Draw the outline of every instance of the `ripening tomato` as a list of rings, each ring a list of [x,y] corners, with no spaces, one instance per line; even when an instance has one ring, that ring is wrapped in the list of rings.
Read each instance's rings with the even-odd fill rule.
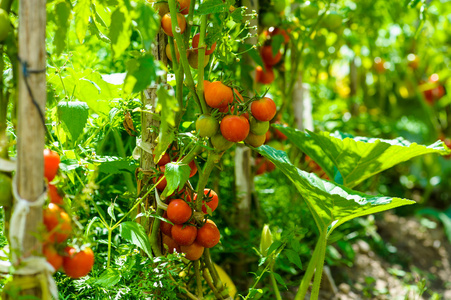
[[[225,139],[221,133],[219,132],[210,139],[213,146],[217,152],[223,152],[232,147],[234,143],[229,141]]]
[[[208,105],[213,108],[217,108],[226,107],[228,104],[233,102],[233,92],[231,88],[225,85],[220,81],[215,81],[204,86],[204,90],[205,100]]]
[[[173,239],[178,245],[182,246],[186,246],[190,245],[194,242],[197,235],[197,229],[195,226],[187,225],[177,224],[172,227],[171,234]]]
[[[275,78],[275,75],[273,70],[272,67],[268,66],[265,67],[265,71],[261,66],[257,66],[256,69],[256,82],[264,84],[269,84],[273,82]]]
[[[204,194],[206,199],[203,200],[202,209],[203,213],[207,214],[208,212],[206,205],[210,208],[211,212],[214,212],[218,206],[219,200],[218,196],[216,192],[210,189],[204,189]],[[194,200],[195,202],[197,198],[197,194],[195,194],[194,196]]]
[[[168,35],[172,37],[174,36],[174,34],[172,30],[171,17],[170,13],[167,13],[162,17],[161,22],[161,26],[164,32]],[[181,14],[177,12],[177,20],[178,26],[177,24],[176,29],[177,31],[177,26],[180,31],[179,33],[181,34],[185,31],[186,27],[186,21],[185,17]]]
[[[207,222],[202,227],[198,229],[197,233],[196,242],[200,245],[206,248],[211,248],[215,246],[218,243],[220,239],[220,233],[218,229],[214,224]]]
[[[182,224],[186,222],[191,218],[192,214],[192,210],[191,208],[184,200],[180,199],[175,199],[170,202],[167,209],[167,215],[169,220],[175,224]]]
[[[266,159],[262,157],[258,157],[255,159],[256,175],[260,175],[266,172]]]
[[[269,121],[264,121],[264,122],[256,120],[254,117],[250,117],[249,122],[250,120],[250,132],[256,135],[260,135],[265,134],[268,132],[269,128]]]
[[[197,166],[194,160],[193,160],[188,164],[190,168],[190,172],[189,177],[193,177],[197,172]]]
[[[163,245],[164,243],[168,248],[168,252],[172,254],[174,251],[178,253],[181,253],[181,251],[180,247],[171,237],[164,234],[162,236]]]
[[[48,184],[48,198],[49,198],[51,203],[59,205],[63,205],[63,198],[59,193],[55,185],[51,184]]]
[[[50,242],[55,242],[62,243],[68,238],[72,231],[71,220],[68,214],[61,208],[57,204],[50,203],[47,208],[43,209],[43,222],[47,229],[49,233],[48,240]]]
[[[164,166],[168,163],[172,161],[171,160],[170,156],[166,151],[157,163],[158,166]],[[155,158],[155,155],[152,156]]]
[[[249,133],[245,140],[245,143],[255,148],[257,148],[264,144],[264,143],[266,140],[266,134],[258,135],[255,134],[251,132],[249,132]]]
[[[192,261],[198,260],[202,255],[204,251],[204,247],[195,242],[187,246],[180,246],[182,253],[185,253],[185,258],[186,258]]]
[[[273,53],[272,46],[270,45],[265,45],[267,46],[263,46],[260,51],[261,56],[266,66],[272,66],[276,64],[280,61],[282,57],[282,52],[281,54],[280,49],[274,56]]]
[[[170,46],[171,45],[167,44],[165,49],[166,55],[168,59],[168,60],[172,61],[173,60],[172,57]],[[175,40],[174,42],[175,50],[177,61],[178,63],[180,60],[180,54],[178,50],[178,48],[175,43]]]
[[[243,103],[244,101],[244,99],[242,95],[241,95],[237,89],[233,88],[234,100],[239,103]],[[218,109],[220,112],[227,113],[229,110],[229,105],[224,107],[218,108]],[[231,112],[231,114],[233,114],[235,107],[232,106],[230,110]]]
[[[191,0],[177,0],[179,8],[180,8],[180,13],[184,15],[190,14],[189,13],[189,11]]]
[[[211,137],[216,134],[219,128],[219,123],[215,118],[210,115],[203,114],[197,119],[195,124],[196,128],[196,130],[199,134],[199,136],[204,137]]]
[[[167,181],[165,177],[164,176],[165,168],[164,166],[160,166],[159,168],[161,172],[164,172],[158,178],[154,177],[152,180],[152,181],[154,184],[158,183],[156,187],[159,191],[163,191],[166,187],[167,185]]]
[[[46,258],[47,262],[51,264],[55,270],[56,271],[61,268],[61,267],[63,263],[63,257],[60,255],[58,253],[52,244],[44,244],[43,249],[43,254]]]
[[[198,33],[194,35],[192,39],[192,47],[193,47],[195,52],[197,53],[198,52],[198,48],[200,36],[200,33]],[[206,49],[205,51],[205,55],[211,55],[214,51],[216,47],[216,42],[211,45],[210,49]]]
[[[252,116],[259,121],[265,122],[266,121],[270,121],[275,115],[277,111],[277,109],[275,104],[273,100],[267,97],[266,97],[261,98],[261,99],[253,101],[250,106]]]
[[[192,50],[190,50],[186,52],[189,53],[188,60],[190,66],[194,69],[198,69],[198,60],[199,56],[198,53],[197,53]],[[209,55],[205,55],[204,58],[204,68],[208,65],[210,56]]]
[[[44,154],[43,152],[44,158],[44,176],[47,178],[48,182],[52,181],[56,175],[59,168],[60,158],[57,152],[53,151],[49,149],[44,149]]]
[[[71,247],[66,247],[65,251],[67,256],[63,256],[63,269],[67,276],[75,279],[83,277],[87,275],[91,270],[94,264],[94,254],[91,248],[88,247],[78,252],[77,252],[75,248]]]
[[[3,42],[7,37],[11,28],[9,17],[8,13],[4,10],[5,9],[0,8],[0,42]]]
[[[230,115],[226,115],[222,120],[220,126],[220,130],[223,137],[227,140],[233,142],[239,142],[244,140],[247,136],[249,132],[250,128],[249,122],[244,116]]]

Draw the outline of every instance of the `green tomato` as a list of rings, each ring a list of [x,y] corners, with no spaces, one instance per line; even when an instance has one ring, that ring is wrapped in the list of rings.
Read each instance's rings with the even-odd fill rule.
[[[322,25],[327,29],[331,31],[332,31],[339,28],[342,24],[342,17],[336,13],[335,12],[331,12],[325,16],[322,22]]]
[[[10,22],[8,13],[4,10],[0,8],[0,42],[2,42],[7,38],[11,25],[10,27]]]
[[[273,0],[273,4],[274,10],[276,13],[281,14],[285,9],[286,5],[286,1],[284,0]]]
[[[308,1],[301,6],[300,5],[300,10],[301,18],[306,19],[312,19],[317,17],[319,12],[319,10],[318,6]]]
[[[213,117],[209,115],[201,115],[196,121],[196,131],[200,133],[198,134],[202,137],[211,137],[215,135],[219,128],[219,122]]]
[[[259,135],[253,134],[251,131],[246,138],[245,141],[245,143],[255,148],[257,148],[264,144],[266,140],[266,134]]]
[[[211,137],[211,142],[213,146],[216,150],[218,152],[223,152],[232,147],[234,143],[227,140],[223,137],[221,133],[219,133]]]
[[[5,174],[4,173],[0,173],[0,206],[7,206],[11,207],[12,203],[12,191],[11,178]]]
[[[261,135],[266,134],[266,133],[269,129],[269,121],[264,122],[256,120],[254,117],[250,117],[250,130],[253,134],[257,135]]]
[[[266,27],[276,27],[279,25],[279,21],[280,21],[277,15],[273,12],[266,12],[264,13],[263,13],[260,20],[262,25]]]

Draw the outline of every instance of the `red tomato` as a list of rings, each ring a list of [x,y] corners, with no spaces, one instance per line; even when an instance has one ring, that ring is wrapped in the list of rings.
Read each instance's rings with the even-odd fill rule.
[[[43,249],[43,254],[46,258],[47,262],[48,262],[54,267],[55,271],[56,271],[61,268],[61,267],[63,263],[63,257],[60,255],[58,253],[52,244],[44,244]]]
[[[180,199],[175,199],[170,202],[167,209],[167,215],[169,220],[175,224],[182,224],[186,222],[191,218],[192,214],[192,210],[191,208],[184,200]]]
[[[264,84],[269,84],[273,82],[275,78],[275,75],[273,70],[272,67],[268,66],[265,67],[265,71],[261,66],[257,66],[256,69],[256,82]]]
[[[189,164],[190,170],[191,168],[190,172],[189,177],[191,177],[195,175],[197,171],[197,167],[194,160],[192,160]]]
[[[250,128],[249,122],[244,116],[230,115],[226,115],[222,120],[220,126],[221,133],[226,140],[233,142],[239,142],[244,140],[247,136],[249,132]]]
[[[60,158],[57,152],[53,151],[49,149],[44,149],[43,156],[44,154],[44,175],[47,179],[49,183],[52,181],[56,175],[59,168]]]
[[[172,254],[175,250],[177,253],[181,253],[181,251],[180,247],[171,237],[164,234],[162,236],[163,245],[164,243],[168,248],[168,252]]]
[[[161,221],[160,224],[160,231],[164,234],[170,236],[171,236],[171,232],[172,228],[173,225],[167,222],[163,221]],[[168,219],[167,212],[165,211],[163,215],[164,218]]]
[[[211,248],[213,247],[219,242],[220,238],[220,233],[216,225],[207,222],[200,229],[199,228],[197,233],[196,242],[200,245],[206,248]]]
[[[163,155],[157,163],[157,165],[161,166],[165,166],[167,163],[171,162],[171,160],[170,156],[167,152],[163,154]],[[155,155],[152,156],[155,157]]]
[[[284,43],[288,43],[290,39],[290,38],[287,33],[285,29],[277,28],[272,29],[274,30],[269,30],[269,35],[272,37],[278,35],[282,35],[284,38]]]
[[[185,253],[185,258],[186,258],[192,261],[197,260],[201,257],[204,251],[204,247],[195,242],[190,245],[186,246],[180,246],[182,253]]]
[[[233,92],[231,88],[225,85],[220,81],[215,81],[203,86],[204,87],[205,100],[208,105],[213,108],[219,108],[226,107],[228,104],[233,102]]]
[[[94,254],[91,248],[86,248],[76,253],[76,249],[72,247],[66,247],[65,251],[67,255],[63,259],[63,268],[66,275],[70,277],[75,279],[83,277],[87,275],[91,270],[94,264]]]
[[[197,234],[197,229],[195,226],[187,225],[177,224],[172,227],[171,234],[173,239],[178,245],[182,246],[186,246],[190,245],[195,241]]]
[[[200,33],[198,33],[194,35],[192,41],[192,47],[193,47],[195,52],[197,53],[198,52],[198,48],[200,36]],[[205,51],[205,55],[211,55],[214,51],[216,47],[216,42],[212,44],[210,49],[206,49]]]
[[[275,56],[274,56],[272,52],[272,47],[269,45],[267,45],[262,47],[260,53],[265,65],[270,66],[272,66],[276,64],[280,61],[282,57],[282,54],[279,50]]]
[[[48,198],[49,198],[51,203],[59,205],[63,205],[63,198],[59,193],[56,187],[52,184],[48,184]]]
[[[205,205],[206,202],[206,204],[211,210],[213,213],[218,206],[219,200],[218,196],[216,192],[210,189],[204,189],[204,194],[206,198],[206,200],[203,200],[202,209],[203,213],[207,214],[207,209]],[[197,198],[197,194],[194,195],[194,200],[198,199]]]
[[[43,209],[43,222],[49,232],[48,241],[62,243],[68,238],[72,231],[71,220],[68,214],[61,208],[57,204],[50,203],[47,208]]]
[[[161,26],[164,32],[168,35],[172,37],[174,36],[172,29],[171,18],[171,16],[169,12],[162,17],[161,22]],[[181,14],[177,12],[177,19],[178,25],[176,26],[180,28],[180,32],[181,34],[185,31],[186,27],[186,21],[185,17]]]
[[[270,121],[275,115],[277,111],[276,105],[275,104],[273,100],[267,97],[266,97],[261,98],[261,99],[253,101],[250,106],[251,112],[255,119],[262,122],[266,121]]]

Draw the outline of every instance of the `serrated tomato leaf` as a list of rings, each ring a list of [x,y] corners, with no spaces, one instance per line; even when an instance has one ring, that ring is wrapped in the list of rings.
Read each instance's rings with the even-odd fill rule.
[[[179,162],[172,162],[174,163],[169,163],[165,165],[165,176],[167,181],[167,185],[163,194],[165,195],[170,195],[180,186],[184,185],[189,178],[190,171],[190,167],[186,164],[182,164]]]
[[[113,157],[107,156],[109,157],[103,157],[92,161],[93,163],[97,163],[99,166],[99,172],[104,173],[110,174],[129,173],[134,173],[138,165],[136,161],[130,158],[121,158]]]
[[[202,15],[220,13],[224,12],[228,9],[229,5],[221,0],[205,0],[200,4],[198,9],[193,13],[196,15]]]
[[[306,202],[314,218],[318,228],[321,233],[327,231],[328,235],[337,227],[347,221],[357,217],[379,212],[405,205],[414,204],[415,202],[410,200],[392,197],[367,195],[338,184],[329,181],[323,180],[314,174],[303,171],[295,167],[289,160],[285,152],[264,145],[256,149],[257,151],[276,165],[277,169],[281,171],[291,180]]]

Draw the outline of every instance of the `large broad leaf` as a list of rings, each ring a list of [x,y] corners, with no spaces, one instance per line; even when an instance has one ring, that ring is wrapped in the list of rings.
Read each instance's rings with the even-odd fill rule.
[[[120,224],[121,237],[132,243],[136,246],[142,250],[150,257],[152,257],[151,245],[143,227],[143,226],[135,222],[132,222],[124,222]]]
[[[179,162],[175,162],[173,163],[169,163],[165,165],[165,175],[167,182],[167,186],[164,191],[163,195],[166,197],[166,195],[171,195],[179,186],[183,186],[189,178],[190,172],[190,168],[187,164],[182,164]]]
[[[413,201],[405,199],[380,196],[367,195],[363,193],[355,191],[344,186],[321,179],[314,174],[303,171],[295,167],[288,159],[286,153],[265,145],[258,148],[259,153],[274,163],[278,169],[284,173],[293,183],[305,200],[316,222],[321,233],[326,231],[330,234],[337,227],[347,221],[357,217],[379,212],[401,206],[416,203]]]
[[[157,77],[156,75],[158,67],[155,63],[154,57],[150,55],[145,55],[136,59],[131,59],[127,61],[127,74],[125,79],[123,88],[125,93],[129,94],[139,92],[143,90],[148,87],[151,83],[155,81]]]
[[[196,15],[201,15],[210,14],[221,13],[226,11],[230,5],[229,5],[221,0],[205,0],[200,4],[198,9],[193,13]]]
[[[111,16],[111,23],[109,35],[113,52],[113,57],[116,59],[127,49],[130,44],[130,40],[132,33],[132,27],[131,29],[132,20],[130,15],[125,6],[118,6]]]
[[[87,121],[89,114],[89,108],[86,103],[77,101],[73,102],[63,102],[58,103],[58,115],[60,119],[66,126],[70,134],[73,142],[75,142],[83,131]]]
[[[136,13],[133,17],[137,24],[137,28],[140,32],[145,51],[150,51],[151,46],[156,34],[159,30],[160,24],[158,16],[152,8],[146,3],[143,1],[138,3],[136,9]]]
[[[422,155],[433,153],[444,155],[451,153],[446,147],[442,141],[438,141],[428,146],[412,143],[402,138],[390,140],[361,137],[354,137],[337,132],[333,134],[326,132],[315,133],[310,131],[302,132],[289,127],[275,126],[281,131],[298,147],[320,165],[331,178],[335,178],[335,181],[349,187],[353,187],[370,177],[387,169],[397,164]]]
[[[80,43],[84,43],[83,42],[89,23],[89,21],[91,14],[90,8],[91,2],[90,0],[78,0],[74,8],[75,14],[75,25],[76,35]]]

